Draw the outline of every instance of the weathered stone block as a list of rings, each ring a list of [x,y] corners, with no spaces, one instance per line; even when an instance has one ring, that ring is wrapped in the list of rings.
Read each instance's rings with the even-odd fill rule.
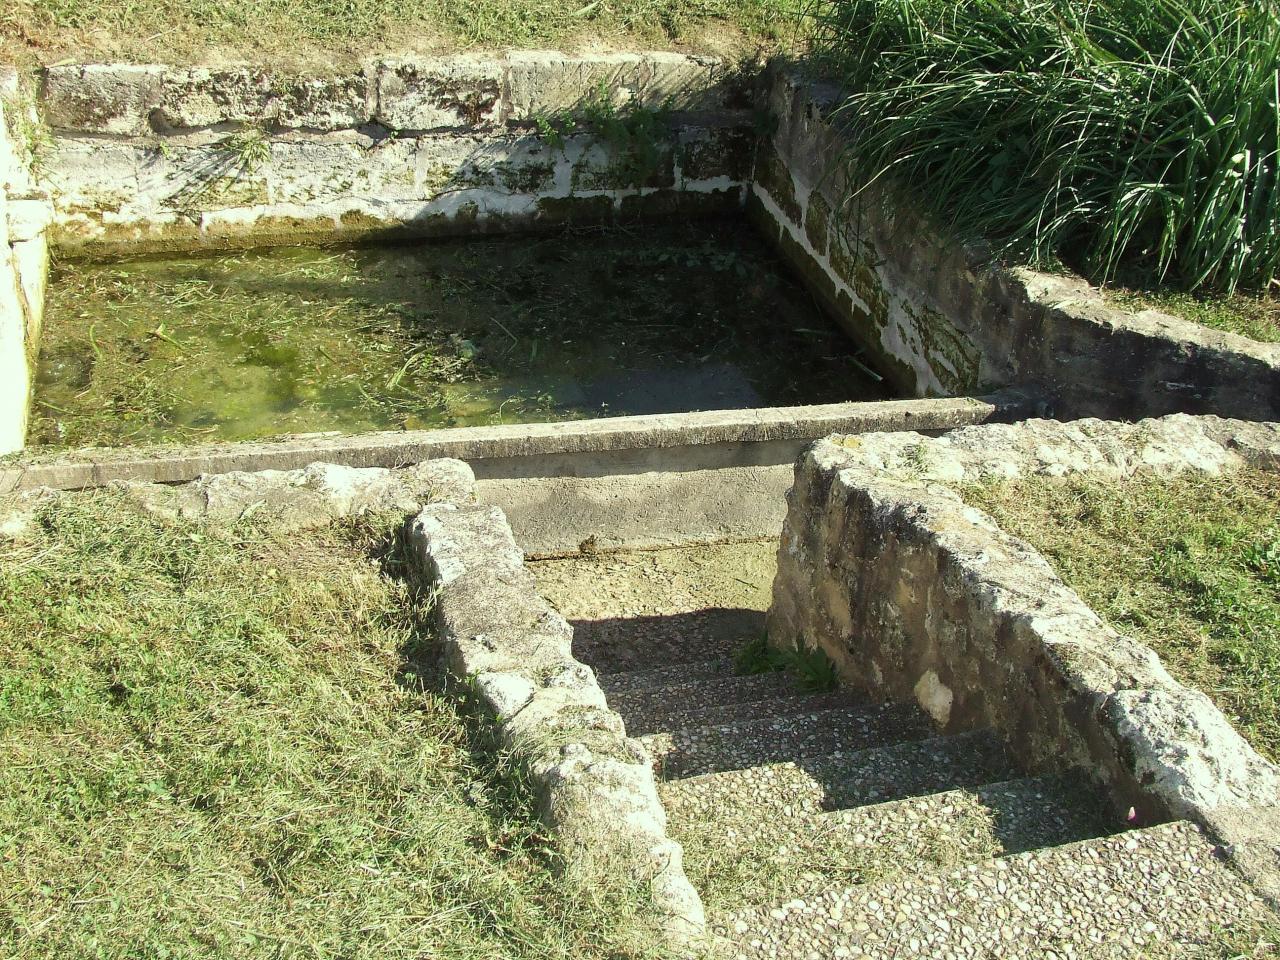
[[[622,197],[619,210],[620,219],[633,222],[677,218],[692,218],[732,214],[741,211],[744,188],[736,186],[721,190],[700,191],[680,190],[661,190],[631,194]]]
[[[502,87],[504,72],[502,61],[468,56],[396,60],[380,64],[376,70],[377,104],[375,116],[378,122],[397,130],[430,130],[477,126],[494,123],[503,119]]]
[[[978,389],[981,353],[971,338],[942,313],[927,306],[914,308],[904,303],[903,308],[911,318],[911,328],[919,338],[921,354],[935,377],[940,383],[945,394],[954,396],[971,394]]]
[[[400,471],[383,468],[357,468],[320,462],[298,470],[284,471],[230,472],[204,476],[188,484],[173,486],[139,483],[119,485],[144,512],[160,517],[232,522],[250,514],[271,522],[278,530],[293,531],[326,525],[338,519],[388,511],[417,512],[428,500],[467,504],[473,499],[474,475],[469,467],[458,460],[430,460]]]
[[[674,146],[669,143],[647,144],[635,147],[618,147],[597,141],[582,151],[573,161],[570,182],[573,191],[620,191],[644,188],[670,188],[675,186],[674,159]]]
[[[437,138],[421,139],[418,155],[426,183],[435,176],[443,186],[458,185],[492,189],[509,194],[535,194],[552,190],[556,185],[557,171],[564,168],[567,177],[568,163],[562,150],[553,148],[539,137],[523,135],[496,137],[473,137],[459,138],[451,143],[466,146],[460,151],[443,145],[447,142]]]
[[[706,111],[722,109],[735,101],[735,91],[729,80],[724,64],[719,58],[692,56],[671,52],[653,52],[644,54],[644,62],[647,72],[639,101],[648,108],[667,108],[684,111]]]
[[[217,70],[197,69],[165,71],[155,122],[163,128],[196,128],[228,123],[268,124],[289,128],[311,128],[328,130],[359,126],[371,118],[371,81],[362,73],[312,78],[288,76],[251,68]]]
[[[890,297],[878,272],[879,258],[875,249],[857,228],[857,210],[842,211],[836,222],[836,228],[829,235],[828,257],[833,271],[863,303],[867,312],[878,327],[883,328],[889,321]]]
[[[468,189],[481,189],[493,187],[497,182],[496,162],[507,155],[510,141],[460,135],[452,137],[437,137],[421,138],[416,141],[415,162],[418,196],[429,198]]]
[[[735,181],[750,180],[756,138],[751,130],[738,127],[727,127],[693,131],[681,142],[680,153],[681,176],[686,181],[713,180],[725,178]]]
[[[52,218],[52,208],[49,201],[32,199],[10,199],[5,206],[8,219],[10,243],[18,243],[33,240],[43,235]]]
[[[26,325],[26,347],[29,367],[34,368],[38,357],[40,340],[43,323],[49,264],[49,245],[44,233],[29,240],[16,242],[11,245],[13,261],[19,286],[23,296]]]
[[[545,223],[573,225],[592,225],[611,222],[615,218],[617,211],[614,199],[605,195],[588,196],[540,197],[537,202],[537,218]]]
[[[818,256],[826,256],[828,252],[831,212],[830,206],[820,192],[815,190],[810,195],[804,219],[804,230],[810,244]]]
[[[267,170],[274,202],[305,206],[310,205],[350,204],[366,198],[375,198],[380,202],[418,199],[424,195],[418,181],[418,146],[413,140],[388,139],[379,141],[308,138],[276,141],[271,144],[271,162]]]
[[[643,55],[625,53],[572,56],[552,51],[518,51],[509,55],[511,120],[523,120],[575,112],[588,103],[598,102],[602,89],[614,105],[622,106],[642,97],[650,69]]]
[[[792,224],[798,228],[802,221],[803,212],[797,197],[793,179],[788,168],[777,151],[770,142],[764,142],[757,150],[754,169],[754,188],[765,192]]]
[[[0,454],[21,450],[24,445],[32,379],[27,338],[27,316],[24,306],[24,300],[8,235],[7,217],[3,216],[4,193],[0,193]]]
[[[46,70],[43,103],[45,118],[53,129],[74,132],[120,135],[143,135],[151,131],[150,115],[160,103],[165,68],[156,66],[112,65],[71,65],[52,67]]]
[[[139,164],[147,154],[154,153],[131,143],[89,139],[61,138],[58,143],[57,162],[50,167],[45,177],[55,199],[55,209],[58,216],[115,209],[136,201],[139,195]]]

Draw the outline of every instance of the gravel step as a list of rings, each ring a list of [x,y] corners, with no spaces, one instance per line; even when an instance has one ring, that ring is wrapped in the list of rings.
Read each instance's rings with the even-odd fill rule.
[[[772,717],[781,718],[833,708],[846,707],[857,702],[846,689],[816,694],[796,694],[759,700],[723,704],[681,711],[675,710],[654,715],[648,722],[649,730],[636,730],[633,735],[664,730],[670,731],[729,723],[738,721]]]
[[[943,873],[872,885],[833,887],[821,893],[772,906],[759,906],[729,914],[714,924],[716,934],[733,942],[727,954],[740,958],[882,958],[927,957],[936,960],[1001,957],[1118,959],[1139,956],[1162,957],[1210,943],[1222,928],[1252,922],[1264,909],[1241,879],[1220,862],[1212,845],[1193,824],[1177,822],[993,860]]]
[[[580,620],[569,617],[574,629],[573,651],[576,658],[590,665],[600,674],[615,673],[733,657],[748,640],[760,636],[764,628],[764,612],[759,610],[711,608],[660,616],[625,616],[595,620]]]
[[[598,679],[601,687],[610,698],[617,694],[624,694],[719,676],[729,676],[735,673],[734,664],[732,658],[717,658],[670,665],[648,669],[599,674]]]
[[[915,705],[855,705],[809,712],[786,717],[769,717],[656,733],[639,738],[653,756],[655,768],[663,779],[672,779],[725,770],[742,769],[785,760],[800,760],[861,750],[873,745],[928,738],[932,724]]]
[[[805,712],[805,703],[812,703],[812,710],[828,707],[846,707],[853,702],[849,691],[834,691],[821,695],[805,695],[791,673],[758,673],[752,676],[719,676],[644,690],[609,695],[609,705],[622,715],[632,736],[685,727],[701,727],[759,717],[781,717]]]
[[[746,642],[764,630],[764,612],[745,609],[701,609],[697,611],[654,617],[630,616],[591,621],[570,620],[573,626],[573,655],[600,673],[612,673],[724,658],[732,658]]]
[[[684,809],[754,809],[763,818],[802,816],[830,810],[1009,780],[1021,775],[997,735],[984,730],[956,735],[930,738],[834,755],[807,758],[800,762],[780,762],[659,783],[659,793],[671,817],[678,818]]]
[[[725,703],[766,699],[795,692],[795,680],[786,673],[774,672],[751,675],[736,675],[732,673],[716,676],[682,680],[664,686],[613,694],[610,699],[610,706],[626,718],[651,712],[688,710]]]
[[[832,886],[878,882],[905,875],[931,873],[1004,854],[1074,841],[1110,832],[1124,825],[1098,805],[1094,785],[1082,777],[1055,776],[1009,781],[825,813],[803,812],[782,802],[765,808],[749,803],[705,804],[687,795],[667,804],[671,835],[683,845],[686,870],[713,912],[811,895]]]

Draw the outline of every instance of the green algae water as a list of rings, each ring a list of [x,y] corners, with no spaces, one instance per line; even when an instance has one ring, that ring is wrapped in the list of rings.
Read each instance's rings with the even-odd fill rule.
[[[50,287],[30,443],[65,446],[252,439],[285,434],[431,428],[884,398],[887,389],[762,241],[738,221],[711,222],[360,248],[277,248],[242,253],[63,264],[56,269]]]

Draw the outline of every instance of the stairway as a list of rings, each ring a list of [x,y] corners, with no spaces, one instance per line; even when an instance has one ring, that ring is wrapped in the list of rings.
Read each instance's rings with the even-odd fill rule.
[[[845,690],[813,692],[788,673],[738,674],[733,653],[762,634],[776,545],[760,543],[694,547],[537,562],[532,567],[546,596],[575,624],[575,655],[596,670],[611,705],[653,757],[672,836],[684,845],[686,872],[704,898],[721,957],[886,960],[890,958],[1107,958],[1216,956],[1224,929],[1253,925],[1264,909],[1193,824],[1177,822],[1130,829],[1106,807],[1088,778],[1078,774],[1033,775],[1022,769],[991,730],[940,737],[916,705],[872,703]]]

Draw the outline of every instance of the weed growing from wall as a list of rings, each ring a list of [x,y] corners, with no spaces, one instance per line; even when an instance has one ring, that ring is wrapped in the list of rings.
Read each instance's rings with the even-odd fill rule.
[[[670,99],[657,108],[646,107],[634,98],[619,106],[607,85],[603,83],[573,111],[565,111],[557,115],[538,115],[533,119],[539,133],[552,149],[565,151],[567,134],[580,129],[609,151],[613,173],[619,181],[637,187],[644,186],[658,174],[667,160],[672,129]]]

